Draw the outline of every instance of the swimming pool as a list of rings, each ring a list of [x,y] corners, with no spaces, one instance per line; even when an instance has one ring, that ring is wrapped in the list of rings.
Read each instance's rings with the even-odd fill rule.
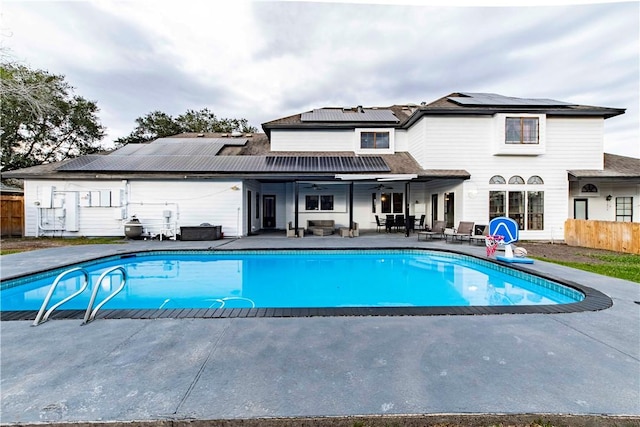
[[[126,272],[127,282],[123,290],[103,307],[106,316],[127,313],[126,317],[211,317],[366,314],[478,314],[512,312],[535,312],[544,307],[546,311],[575,311],[575,306],[584,303],[586,292],[553,281],[471,256],[444,252],[420,250],[310,250],[306,251],[231,251],[149,252],[112,257],[81,264],[89,273],[91,288],[102,273],[114,266],[122,266]],[[33,312],[39,309],[53,280],[61,270],[3,282],[0,295],[3,319],[7,319],[4,313]],[[83,283],[83,275],[73,274],[60,281],[50,305],[79,289]],[[117,271],[103,279],[98,291],[101,299],[120,285],[122,277]],[[90,296],[87,290],[57,310],[75,312],[86,309]]]

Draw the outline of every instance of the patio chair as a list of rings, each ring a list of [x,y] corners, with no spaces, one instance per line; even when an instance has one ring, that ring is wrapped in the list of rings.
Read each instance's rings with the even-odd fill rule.
[[[485,245],[486,237],[488,234],[489,227],[486,225],[474,225],[474,233],[470,236],[469,240],[469,244],[473,244],[472,243]]]
[[[425,223],[426,215],[424,214],[422,214],[419,219],[417,223],[415,223],[415,230],[420,231],[420,230],[424,230],[426,231]]]
[[[417,232],[419,241],[421,236],[424,236],[426,241],[427,238],[432,239],[437,237],[441,239],[445,237],[444,231],[446,227],[446,221],[435,221],[433,226],[430,231],[425,230]]]
[[[290,221],[287,228],[286,232],[286,236],[288,237],[304,237],[304,228],[298,228],[298,235],[296,236],[296,230],[293,226],[292,222]]]
[[[469,222],[461,221],[456,229],[453,230],[453,233],[447,234],[447,239],[450,238],[452,242],[460,241],[461,242],[464,240],[470,239],[474,229],[474,222]]]
[[[377,215],[375,215],[376,222],[377,228],[377,232],[380,232],[380,229],[383,227],[385,227],[385,220],[380,220],[379,216]]]
[[[401,228],[404,229],[406,225],[405,223],[405,219],[404,215],[399,214],[395,216],[394,226],[395,224],[396,231],[399,231]]]
[[[387,232],[391,232],[393,227],[394,227],[395,223],[394,215],[386,215],[385,225],[386,231]]]

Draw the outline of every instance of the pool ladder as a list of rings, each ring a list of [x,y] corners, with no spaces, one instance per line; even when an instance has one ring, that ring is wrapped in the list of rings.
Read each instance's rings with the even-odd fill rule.
[[[89,272],[85,269],[80,267],[76,267],[65,271],[58,275],[52,284],[34,321],[31,326],[37,326],[47,321],[52,312],[60,306],[84,292],[89,284]],[[90,300],[86,309],[82,324],[86,324],[94,320],[97,313],[100,308],[119,293],[125,287],[127,280],[127,275],[125,269],[121,266],[116,266],[107,270],[100,275],[92,292]],[[55,290],[62,278],[70,274],[81,271],[84,278],[84,282],[80,289],[54,305],[45,312],[47,306]],[[98,292],[104,279],[116,270],[121,272],[123,279],[119,287],[108,296],[94,308],[93,307]]]

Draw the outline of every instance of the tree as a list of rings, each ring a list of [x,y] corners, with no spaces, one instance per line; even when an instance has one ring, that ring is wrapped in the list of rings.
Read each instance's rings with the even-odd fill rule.
[[[4,61],[0,66],[0,112],[1,170],[6,171],[48,163],[97,152],[102,148],[98,145],[105,134],[105,128],[100,124],[97,114],[99,110],[96,103],[73,94],[73,87],[68,84],[62,75],[54,75],[42,70],[33,70],[25,66],[12,64]]]
[[[192,110],[188,110],[175,118],[161,111],[156,111],[149,113],[145,116],[136,119],[137,126],[128,136],[120,138],[115,141],[116,146],[121,146],[131,143],[142,143],[151,141],[158,138],[172,136],[181,133],[194,133],[217,132],[228,133],[238,130],[242,132],[257,132],[256,128],[248,125],[247,119],[218,119],[214,113],[205,108],[198,111]]]

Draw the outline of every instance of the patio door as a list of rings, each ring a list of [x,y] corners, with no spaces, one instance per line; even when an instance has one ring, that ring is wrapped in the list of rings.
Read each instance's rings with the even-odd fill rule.
[[[431,199],[431,226],[433,230],[433,226],[434,228],[435,223],[438,219],[438,194],[432,194]]]
[[[263,221],[262,228],[269,229],[275,228],[276,224],[276,195],[263,195]]]
[[[587,220],[588,218],[588,199],[574,199],[574,219],[582,219]]]
[[[444,220],[446,221],[446,228],[455,228],[454,220],[455,216],[454,208],[455,204],[454,199],[454,193],[452,192],[450,193],[445,193],[445,202],[444,206],[445,210]]]

